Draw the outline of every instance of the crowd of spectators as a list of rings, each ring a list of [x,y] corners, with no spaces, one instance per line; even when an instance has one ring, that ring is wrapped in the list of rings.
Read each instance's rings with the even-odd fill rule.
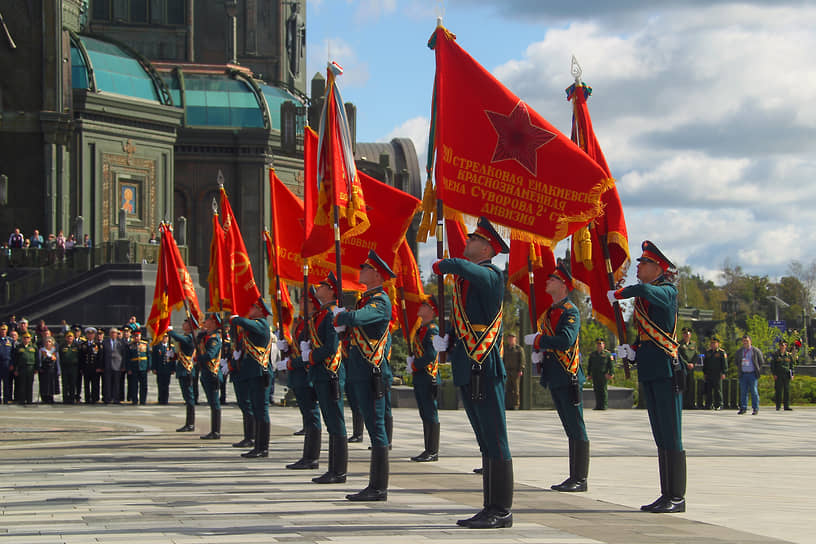
[[[34,229],[31,235],[27,237],[22,233],[20,228],[15,228],[9,237],[7,242],[2,243],[3,249],[24,249],[47,250],[53,251],[60,257],[64,257],[65,252],[73,250],[76,247],[92,247],[92,242],[89,235],[85,234],[82,241],[77,240],[76,236],[72,232],[66,236],[62,230],[55,234],[51,233],[44,237],[38,229]]]

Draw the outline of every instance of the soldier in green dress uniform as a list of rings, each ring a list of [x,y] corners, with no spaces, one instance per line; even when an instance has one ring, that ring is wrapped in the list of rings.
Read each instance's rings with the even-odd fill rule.
[[[444,336],[433,338],[434,346],[438,352],[446,351],[451,362],[454,382],[460,389],[461,397],[482,454],[482,467],[484,508],[473,517],[457,521],[458,525],[473,528],[499,528],[512,526],[513,468],[506,427],[505,400],[505,385],[506,375],[501,354],[503,337],[502,320],[502,307],[505,283],[502,271],[490,261],[499,253],[509,253],[509,248],[486,218],[480,218],[475,231],[468,236],[462,259],[456,258],[444,259],[434,263],[433,269],[436,274],[452,274],[456,276],[454,291],[452,324]]]
[[[720,410],[723,404],[722,389],[722,381],[725,377],[727,370],[727,354],[720,346],[720,341],[718,337],[714,336],[710,339],[710,344],[709,348],[704,355],[703,363],[704,385],[704,408],[708,410],[712,409],[716,410]]]
[[[171,377],[175,371],[176,358],[174,349],[169,342],[169,336],[166,332],[161,341],[152,348],[152,372],[156,375],[158,394],[158,405],[167,405],[169,402],[169,388]]]
[[[128,347],[129,356],[126,366],[129,381],[133,384],[131,402],[134,404],[138,403],[142,405],[146,404],[148,389],[148,373],[151,367],[151,351],[148,342],[142,339],[141,334],[141,329],[136,329],[132,334],[132,340]]]
[[[288,373],[288,386],[293,391],[301,415],[304,440],[302,455],[299,460],[285,466],[289,469],[309,470],[319,468],[319,460],[322,440],[320,410],[317,400],[317,395],[306,364],[300,350],[300,343],[309,341],[309,326],[301,317],[295,321],[291,344],[284,339],[278,341],[279,350],[286,357]],[[309,292],[304,302],[309,308],[308,315],[312,316],[319,311],[320,304],[313,286],[309,286]]]
[[[389,328],[391,317],[391,302],[382,285],[386,279],[395,277],[393,270],[371,249],[367,258],[360,266],[360,280],[367,288],[358,301],[355,310],[337,312],[333,322],[339,333],[345,333],[349,338],[349,352],[346,360],[348,377],[360,408],[371,443],[371,455],[368,487],[359,492],[345,496],[349,501],[386,501],[389,476],[389,461],[388,457],[389,439],[386,427],[388,375],[388,357],[390,353],[391,337]]]
[[[608,380],[612,378],[614,374],[614,362],[611,353],[605,349],[605,341],[602,337],[596,340],[596,349],[588,356],[587,373],[592,381],[595,400],[595,410],[606,410],[608,407]]]
[[[783,340],[779,343],[778,350],[771,356],[770,361],[775,387],[775,393],[774,398],[777,412],[784,403],[784,410],[791,411],[790,400],[790,383],[793,377],[793,369],[795,365],[795,358],[793,354],[787,351],[787,342]]]
[[[194,317],[190,316],[182,323],[183,334],[179,334],[172,330],[168,330],[168,334],[177,344],[175,350],[177,361],[175,372],[186,407],[186,415],[185,424],[175,431],[180,432],[192,432],[195,428],[195,403],[193,387],[193,378],[197,371],[194,364],[195,344],[193,336],[194,327],[198,327]]]
[[[102,362],[103,349],[101,341],[97,337],[97,329],[93,327],[87,327],[85,330],[85,338],[80,345],[80,371],[83,377],[84,387],[84,397],[85,403],[95,403],[99,401],[100,395],[100,391],[101,375],[103,371],[103,360]]]
[[[642,510],[657,513],[685,512],[686,468],[686,457],[683,448],[681,430],[682,404],[682,389],[685,379],[682,366],[677,359],[676,323],[677,319],[677,289],[673,281],[677,269],[651,241],[643,241],[642,246],[642,256],[638,259],[637,276],[641,283],[607,293],[611,301],[635,297],[635,310],[634,317],[638,331],[638,339],[634,346],[620,345],[617,353],[637,362],[638,378],[643,387],[651,427],[658,450],[661,491],[661,496],[652,503],[642,506]]]
[[[32,404],[33,400],[33,383],[35,374],[37,374],[37,347],[32,341],[32,334],[26,330],[21,336],[21,340],[19,345],[15,347],[13,354],[13,360],[14,374],[18,377],[17,400],[20,404]]]
[[[507,376],[506,389],[506,408],[509,410],[519,410],[521,401],[521,382],[524,371],[525,363],[525,353],[523,348],[519,345],[518,340],[515,334],[510,333],[505,335],[506,341],[504,346],[503,359]]]
[[[255,435],[253,449],[240,455],[246,458],[255,458],[268,457],[268,449],[270,429],[269,408],[269,390],[271,383],[270,355],[273,349],[277,350],[277,338],[273,334],[265,317],[272,313],[264,299],[260,297],[250,308],[247,317],[232,315],[229,322],[236,332],[230,336],[236,340],[235,351],[239,353],[240,381],[246,382],[246,393],[255,421]]]
[[[590,446],[583,418],[582,391],[585,378],[580,363],[579,337],[580,327],[580,316],[577,307],[569,300],[568,295],[573,289],[572,276],[561,261],[546,280],[545,290],[552,297],[553,303],[547,310],[540,333],[533,333],[525,337],[525,342],[533,347],[534,362],[541,363],[540,385],[549,388],[557,411],[569,441],[569,461],[570,475],[563,483],[550,486],[553,490],[565,492],[583,492],[587,490]]]
[[[346,481],[348,452],[342,393],[346,382],[346,367],[343,363],[339,336],[333,325],[333,315],[337,311],[338,281],[331,271],[327,277],[316,286],[314,292],[316,311],[311,314],[307,325],[309,333],[308,339],[300,341],[301,356],[309,370],[308,377],[312,382],[322,416],[329,436],[328,469],[323,475],[312,478],[313,483],[326,484],[344,483]]]
[[[64,342],[60,348],[60,361],[62,376],[62,389],[63,403],[68,404],[75,404],[79,399],[79,348],[73,331],[67,331],[64,337]]]
[[[686,381],[683,396],[683,409],[695,409],[696,387],[697,384],[694,373],[694,368],[697,361],[699,352],[696,345],[692,340],[692,330],[685,326],[682,331],[682,336],[678,348],[678,358],[681,364],[685,366],[686,376]]]
[[[438,356],[432,341],[433,336],[438,336],[439,330],[436,320],[438,313],[438,305],[435,297],[430,294],[417,310],[418,316],[421,320],[421,325],[412,338],[412,355],[408,357],[407,366],[411,371],[414,394],[423,428],[425,448],[423,452],[411,458],[413,462],[429,462],[438,460],[440,433],[440,425],[438,415],[437,395],[438,381]]]
[[[221,420],[220,387],[223,377],[220,363],[222,344],[220,333],[221,319],[218,313],[209,313],[204,321],[203,326],[204,331],[199,337],[196,358],[197,365],[201,376],[201,380],[210,409],[211,415],[211,432],[200,437],[204,439],[221,439]]]

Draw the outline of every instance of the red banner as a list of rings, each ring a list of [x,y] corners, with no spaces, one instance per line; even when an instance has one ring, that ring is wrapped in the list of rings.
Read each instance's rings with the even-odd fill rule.
[[[537,323],[552,303],[552,298],[545,290],[546,280],[555,268],[556,264],[552,251],[549,247],[513,239],[510,244],[510,253],[508,263],[508,281],[519,290],[527,301],[531,323]],[[533,277],[535,300],[535,309],[532,304],[529,271],[531,267],[533,271]]]
[[[406,307],[407,323],[405,319],[406,315],[400,310],[398,314],[399,322],[405,339],[409,344],[421,322],[417,314],[419,307],[426,298],[417,263],[408,243],[404,238],[398,250],[393,269],[396,275],[395,284],[397,290],[402,289],[401,293]]]
[[[229,274],[229,269],[227,264],[224,232],[219,221],[218,213],[213,213],[213,233],[210,248],[210,254],[208,278],[208,289],[209,303],[208,312],[232,312],[232,302],[231,285],[228,280]]]
[[[260,297],[260,292],[255,282],[252,267],[246,247],[223,185],[220,189],[221,194],[220,205],[223,217],[222,224],[225,236],[226,259],[230,272],[228,281],[231,285],[232,300],[233,304],[232,312],[241,316],[246,316],[250,308]]]
[[[278,259],[276,249],[271,234],[266,230],[263,232],[266,245],[268,261],[267,274],[269,289],[268,289],[272,302],[271,308],[272,310],[273,324],[277,326],[282,330],[287,342],[291,343],[291,326],[293,322],[294,314],[294,307],[285,281],[276,272],[277,264],[283,261]],[[270,177],[277,178],[271,170]],[[280,290],[280,297],[278,297],[278,282]],[[278,310],[280,307],[280,316],[278,316]]]
[[[152,345],[159,343],[169,326],[172,312],[185,306],[190,314],[199,322],[203,321],[203,316],[199,306],[196,292],[190,276],[168,224],[161,224],[159,228],[161,239],[157,275],[152,306],[147,325]]]
[[[614,182],[591,158],[535,111],[506,88],[455,42],[455,37],[440,26],[429,43],[436,53],[435,108],[434,112],[437,196],[449,207],[473,216],[483,216],[495,223],[526,233],[532,239],[551,247],[601,213],[601,195],[614,186]]]

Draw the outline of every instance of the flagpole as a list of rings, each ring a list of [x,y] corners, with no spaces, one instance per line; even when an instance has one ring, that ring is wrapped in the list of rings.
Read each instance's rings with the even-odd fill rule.
[[[308,263],[304,260],[303,267],[303,292],[302,296],[303,308],[303,317],[305,322],[308,322],[309,316],[309,308],[308,304],[309,300],[309,291],[308,275],[309,267]]]
[[[444,259],[444,205],[441,198],[437,198],[436,207],[437,227],[436,231],[437,249],[437,259]],[[439,309],[439,322],[440,334],[444,335],[446,329],[445,308],[445,297],[444,274],[439,274],[437,280],[437,286]],[[439,364],[444,364],[446,360],[446,352],[439,352]]]
[[[335,203],[333,207],[334,211],[334,227],[335,249],[336,271],[336,276],[338,284],[337,301],[337,306],[343,308],[342,266],[341,261],[341,246],[339,222],[339,206]]]
[[[403,316],[403,322],[406,329],[404,333],[408,345],[409,357],[414,355],[412,347],[412,343],[410,337],[410,330],[409,325],[407,308],[405,298],[405,290],[403,286],[399,286],[398,289],[398,293],[400,297],[401,303],[401,309]]]
[[[528,272],[529,290],[528,305],[529,303],[531,326],[531,332],[538,333],[538,328],[537,319],[538,317],[536,295],[535,290],[535,283],[533,267],[533,263],[528,252],[527,260]]]
[[[615,290],[616,286],[613,273],[609,248],[606,234],[598,235],[594,220],[591,224],[591,228],[593,235],[598,237],[603,253],[606,271],[608,285],[610,290]],[[620,344],[627,344],[627,335],[619,301],[615,301],[612,306],[615,317],[617,331]],[[629,360],[624,358],[624,372],[627,379],[630,377],[630,369]]]

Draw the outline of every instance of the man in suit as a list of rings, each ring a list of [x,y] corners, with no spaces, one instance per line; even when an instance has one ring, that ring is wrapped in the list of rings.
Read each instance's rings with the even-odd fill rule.
[[[127,358],[127,347],[121,340],[119,330],[112,327],[109,331],[109,338],[103,341],[103,387],[102,393],[105,404],[111,403],[120,404],[122,400],[120,396],[120,381],[124,362]]]
[[[738,349],[735,354],[734,359],[738,372],[740,387],[740,402],[738,414],[741,415],[747,412],[747,398],[750,391],[753,411],[751,415],[757,415],[759,410],[758,380],[761,373],[761,368],[764,363],[762,352],[752,345],[750,336],[746,334],[742,339],[743,347]]]

